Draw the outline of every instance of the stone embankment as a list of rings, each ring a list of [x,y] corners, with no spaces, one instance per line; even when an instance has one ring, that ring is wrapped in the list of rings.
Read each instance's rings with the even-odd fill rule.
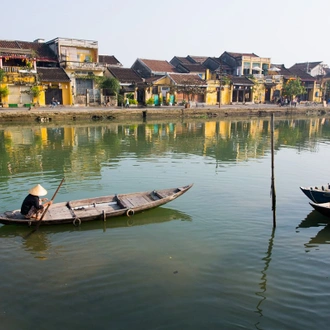
[[[23,108],[0,108],[0,122],[5,123],[50,122],[67,122],[95,120],[141,120],[154,119],[177,118],[199,118],[232,117],[256,117],[269,116],[273,113],[276,117],[283,117],[301,115],[313,116],[330,115],[330,107],[325,107],[321,105],[312,106],[300,105],[296,107],[280,107],[276,105],[266,104],[251,104],[247,105],[225,105],[220,107],[216,106],[195,107],[187,108],[181,106],[169,107],[132,107],[128,108],[90,107],[86,107],[74,106],[70,107],[60,106],[53,108],[47,107],[31,108],[33,109]]]

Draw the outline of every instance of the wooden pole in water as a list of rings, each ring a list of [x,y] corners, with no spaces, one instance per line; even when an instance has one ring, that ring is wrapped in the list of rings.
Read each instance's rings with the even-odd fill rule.
[[[271,179],[271,190],[272,200],[273,220],[273,228],[277,227],[276,226],[276,196],[275,185],[274,166],[274,115],[272,112],[271,117],[271,174],[272,172]]]

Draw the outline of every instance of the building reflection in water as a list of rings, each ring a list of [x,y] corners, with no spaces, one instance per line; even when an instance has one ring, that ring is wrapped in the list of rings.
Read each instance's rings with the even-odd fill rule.
[[[65,161],[65,167],[71,166],[79,170],[79,162],[84,159],[84,155],[88,154],[92,155],[101,163],[109,160],[125,156],[127,152],[137,154],[152,155],[171,152],[201,155],[216,159],[217,163],[230,161],[239,162],[262,157],[270,153],[270,118],[258,118],[243,120],[226,119],[222,120],[213,120],[185,122],[154,122],[125,124],[115,123],[94,123],[71,126],[56,126],[22,127],[16,126],[0,129],[0,140],[3,150],[1,150],[3,156],[0,161],[2,168],[7,168],[8,174],[13,174],[27,167],[33,168],[37,171],[48,170],[45,158],[48,151],[57,150]],[[280,148],[286,146],[305,147],[313,150],[316,144],[311,137],[316,137],[326,130],[330,133],[329,122],[323,118],[313,118],[298,120],[291,119],[275,121],[275,148]],[[89,167],[86,171],[99,171],[101,166],[85,165]]]

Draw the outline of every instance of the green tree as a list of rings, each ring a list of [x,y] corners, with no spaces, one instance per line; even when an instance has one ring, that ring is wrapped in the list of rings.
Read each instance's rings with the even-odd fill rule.
[[[1,69],[0,70],[0,82],[2,82],[5,75],[5,71]]]
[[[110,78],[106,77],[107,78],[102,79],[99,84],[100,88],[104,89],[104,94],[107,95],[117,95],[120,89],[120,84],[118,80],[114,78]]]
[[[2,98],[7,96],[9,95],[9,91],[8,87],[0,87],[0,100],[2,103]]]
[[[285,94],[291,101],[293,97],[293,96],[302,95],[302,94],[306,94],[307,92],[305,88],[302,84],[300,79],[299,78],[292,80],[293,79],[286,81],[286,82],[282,88],[282,92],[284,96]]]
[[[9,94],[9,90],[7,86],[5,87],[1,87],[0,85],[0,102],[2,102],[2,98],[8,96]],[[0,83],[2,82],[5,75],[5,71],[1,69],[0,70]]]

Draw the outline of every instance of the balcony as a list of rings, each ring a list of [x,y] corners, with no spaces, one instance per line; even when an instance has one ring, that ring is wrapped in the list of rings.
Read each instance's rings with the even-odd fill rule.
[[[5,73],[9,74],[14,73],[18,73],[21,68],[22,67],[16,66],[4,66],[1,68]]]
[[[34,75],[37,73],[36,70],[32,69],[26,69],[26,67],[16,66],[3,66],[1,69],[8,75],[17,74]]]
[[[63,61],[59,64],[66,69],[72,70],[76,70],[95,71],[103,71],[104,69],[104,65],[99,63],[91,62],[86,62],[68,61]]]
[[[264,79],[264,75],[262,74],[253,74],[253,77],[258,80],[263,80]]]

